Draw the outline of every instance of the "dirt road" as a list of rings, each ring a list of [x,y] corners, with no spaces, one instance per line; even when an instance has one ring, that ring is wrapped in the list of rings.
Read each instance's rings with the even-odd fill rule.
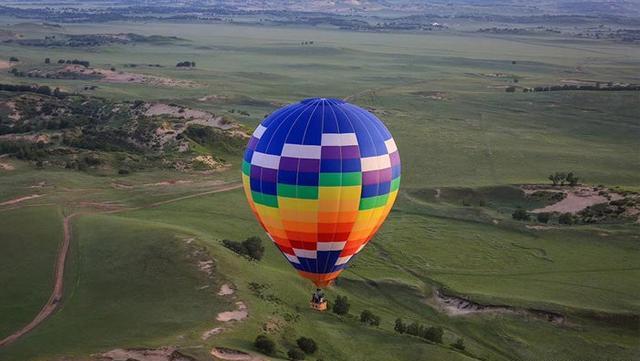
[[[83,213],[74,213],[64,217],[63,224],[63,241],[59,249],[58,256],[56,260],[54,271],[55,281],[53,290],[49,299],[32,321],[19,330],[0,341],[0,348],[9,345],[32,330],[54,313],[60,304],[63,296],[65,264],[69,249],[72,235],[71,226],[71,219]],[[125,208],[117,210],[112,210],[99,213],[114,213],[149,208],[157,207],[165,204],[215,193],[230,191],[242,187],[242,184],[232,183],[217,189],[190,195],[183,196],[135,208]]]

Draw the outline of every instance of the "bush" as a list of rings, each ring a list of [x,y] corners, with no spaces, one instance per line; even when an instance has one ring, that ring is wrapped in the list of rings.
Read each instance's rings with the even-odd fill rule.
[[[296,342],[299,348],[307,354],[312,354],[316,352],[317,350],[317,345],[315,341],[313,339],[304,337],[300,337]]]
[[[444,332],[442,328],[440,327],[430,327],[426,329],[424,329],[422,336],[425,339],[438,343],[442,343],[442,339]]]
[[[228,248],[238,254],[246,256],[251,259],[256,260],[261,260],[264,254],[264,248],[262,245],[262,240],[258,237],[248,237],[244,242],[239,242],[226,239],[222,241],[224,246]]]
[[[559,218],[558,220],[560,224],[565,224],[570,225],[574,223],[574,219],[572,214],[570,213],[563,213]]]
[[[262,240],[258,237],[254,236],[248,238],[242,243],[247,251],[247,255],[251,258],[255,260],[261,260],[264,254],[264,248],[262,245]]]
[[[537,214],[537,221],[541,223],[548,223],[551,217],[551,214],[549,213],[543,212]]]
[[[527,221],[531,218],[530,217],[528,213],[524,209],[518,208],[512,214],[512,218],[516,220]]]
[[[450,345],[454,348],[462,351],[465,350],[464,340],[462,338],[458,338],[455,343],[453,343]]]
[[[274,355],[276,350],[276,346],[275,342],[265,335],[260,335],[258,336],[257,336],[254,342],[254,347],[260,352],[266,355]]]
[[[395,331],[401,334],[405,333],[407,329],[407,327],[403,322],[401,318],[397,318],[399,319],[396,319],[394,329]]]
[[[17,57],[13,56],[12,55],[9,59],[10,62],[19,62],[19,59]]]
[[[291,348],[287,353],[288,358],[291,360],[304,360],[306,356],[304,352],[301,349],[297,348]]]
[[[344,315],[348,314],[350,306],[348,302],[348,298],[345,296],[337,296],[336,300],[333,306],[333,312],[339,315]]]
[[[371,311],[367,310],[363,310],[360,316],[360,321],[369,325],[374,326],[379,326],[380,322],[380,317],[372,313]]]

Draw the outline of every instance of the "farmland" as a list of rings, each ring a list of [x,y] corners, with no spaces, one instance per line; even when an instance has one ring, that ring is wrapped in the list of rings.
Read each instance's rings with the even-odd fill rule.
[[[0,339],[29,322],[47,300],[52,284],[51,272],[62,236],[62,218],[74,213],[71,249],[65,273],[65,294],[56,312],[32,332],[0,350],[1,360],[90,359],[93,355],[118,348],[173,346],[199,360],[209,360],[212,347],[224,347],[256,353],[252,343],[258,334],[268,333],[278,344],[274,359],[282,359],[299,336],[313,337],[320,347],[313,360],[412,360],[424,358],[442,360],[634,359],[639,354],[640,242],[637,218],[622,216],[591,223],[574,211],[575,223],[516,221],[511,214],[520,208],[530,211],[556,203],[553,199],[528,197],[520,185],[550,183],[547,177],[554,172],[576,172],[584,185],[634,200],[640,187],[640,94],[636,91],[601,91],[523,92],[524,88],[589,82],[639,84],[640,47],[615,41],[533,34],[513,36],[469,32],[407,33],[377,33],[291,26],[286,27],[228,24],[148,22],[75,23],[55,26],[3,17],[1,27],[31,39],[89,34],[138,34],[135,39],[162,39],[162,43],[143,41],[70,46],[65,42],[43,47],[6,41],[0,44],[1,84],[40,84],[69,94],[62,104],[67,110],[86,101],[98,102],[117,115],[102,118],[90,113],[74,126],[28,130],[21,135],[46,135],[50,140],[32,160],[9,155],[0,158],[0,203],[34,195],[40,196],[1,206],[0,281],[12,291],[0,294]],[[306,307],[312,286],[292,272],[275,247],[267,243],[263,260],[253,262],[226,249],[221,240],[264,236],[238,188],[240,152],[233,130],[250,131],[268,114],[284,104],[315,96],[343,98],[375,113],[395,136],[404,166],[399,198],[384,227],[334,286],[326,290],[330,300],[345,294],[351,302],[350,316],[314,312]],[[133,107],[155,107],[204,111],[235,126],[231,131],[217,127],[216,137],[185,131],[186,153],[171,146],[155,147],[148,137],[122,148],[80,146],[68,136],[95,129],[147,135],[159,128],[175,130],[188,121],[175,114],[155,114],[150,121]],[[393,332],[395,318],[444,328],[443,344]],[[439,291],[481,305],[507,307],[509,311],[475,312],[461,315],[447,311],[438,300]],[[89,61],[90,76],[17,76],[9,70],[58,74],[70,65],[58,59]],[[238,300],[247,306],[248,318],[229,322],[215,320],[219,312],[235,310]],[[209,169],[174,166],[210,154],[218,166]],[[9,102],[17,92],[1,91],[0,121],[11,122]],[[366,308],[383,319],[379,327],[364,326],[356,317]],[[127,128],[133,121],[154,126],[146,133]],[[54,103],[47,95],[20,92],[29,99]],[[88,158],[101,160],[79,168],[65,165]],[[232,285],[234,295],[217,294],[223,284]],[[115,79],[92,73],[96,71],[127,74]],[[202,334],[218,326],[225,330],[204,339]],[[200,261],[214,263],[212,274],[203,271]],[[463,337],[465,352],[449,346]],[[561,315],[562,322],[549,321],[548,315]],[[196,66],[175,66],[188,60]]]

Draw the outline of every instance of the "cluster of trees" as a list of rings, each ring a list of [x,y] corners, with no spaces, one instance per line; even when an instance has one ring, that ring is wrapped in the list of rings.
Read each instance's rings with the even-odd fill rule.
[[[318,349],[317,343],[311,338],[301,337],[296,340],[296,347],[293,347],[288,350],[287,355],[290,360],[303,360],[307,357],[305,356],[314,354]],[[269,356],[275,356],[277,349],[276,343],[267,335],[258,335],[254,342],[254,347],[260,352]]]
[[[565,172],[556,172],[549,175],[548,178],[554,186],[558,185],[563,186],[567,184],[570,186],[577,186],[579,179],[573,172],[563,173]]]
[[[261,260],[264,254],[264,247],[262,244],[262,240],[258,237],[254,236],[248,238],[241,242],[225,239],[222,241],[224,246],[238,254],[245,256],[253,260]]]
[[[313,45],[314,43],[314,41],[305,41],[301,42],[301,45]]]
[[[401,334],[407,334],[415,336],[437,343],[442,343],[443,341],[444,330],[440,326],[426,327],[418,322],[414,322],[408,325],[404,323],[402,319],[398,318],[395,322],[394,330]]]
[[[81,60],[75,59],[71,60],[67,59],[68,60],[63,59],[59,59],[58,62],[58,64],[68,64],[81,65],[88,68],[90,66],[90,62],[85,60]]]
[[[20,141],[5,141],[0,143],[0,154],[9,154],[19,159],[24,160],[40,161],[46,156],[45,143],[36,143]]]
[[[58,97],[62,97],[66,95],[66,93],[64,93],[58,88],[56,88],[52,91],[50,87],[46,86],[30,85],[0,84],[0,91],[21,92],[29,92],[41,94],[46,95],[52,95]]]
[[[517,208],[512,214],[512,219],[522,221],[527,221],[531,220],[531,215],[525,209]],[[575,223],[576,217],[571,213],[561,213],[558,218],[558,223],[563,224],[569,225]],[[546,212],[536,213],[535,216],[537,221],[541,223],[547,223],[552,219],[553,213]]]
[[[183,62],[178,62],[176,65],[176,67],[196,67],[196,63],[193,61],[181,61]]]

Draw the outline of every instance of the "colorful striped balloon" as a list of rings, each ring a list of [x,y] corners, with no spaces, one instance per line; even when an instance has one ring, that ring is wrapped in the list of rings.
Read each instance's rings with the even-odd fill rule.
[[[311,98],[282,108],[273,113],[258,126],[247,145],[242,166],[242,176],[245,193],[251,208],[271,239],[301,276],[312,280],[319,288],[330,284],[375,234],[389,213],[397,195],[400,181],[400,157],[392,136],[380,120],[366,110],[337,99]]]

